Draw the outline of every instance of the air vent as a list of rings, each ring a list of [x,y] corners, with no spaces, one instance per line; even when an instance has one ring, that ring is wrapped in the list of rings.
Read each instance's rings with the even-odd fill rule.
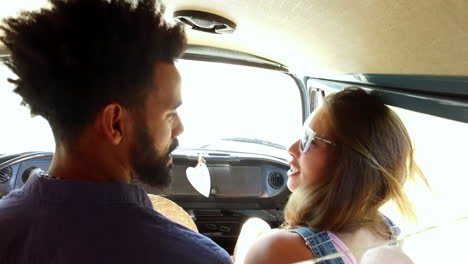
[[[0,171],[0,184],[2,184],[8,182],[12,176],[13,172],[11,167],[7,167],[1,170]]]
[[[284,184],[284,180],[283,175],[279,172],[271,172],[268,177],[268,182],[270,186],[276,189],[280,189]]]

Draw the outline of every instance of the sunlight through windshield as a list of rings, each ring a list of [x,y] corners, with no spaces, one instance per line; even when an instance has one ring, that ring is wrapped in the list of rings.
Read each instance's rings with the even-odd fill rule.
[[[182,88],[183,104],[179,112],[186,131],[179,138],[181,148],[198,148],[222,150],[234,150],[255,153],[266,153],[278,156],[284,156],[286,147],[295,139],[296,129],[300,129],[302,121],[302,110],[300,92],[294,80],[284,73],[256,68],[223,64],[181,60],[177,64],[182,76]],[[2,128],[0,135],[0,153],[15,153],[27,151],[54,151],[55,145],[51,130],[46,120],[41,117],[31,117],[28,108],[20,105],[21,97],[13,92],[13,86],[6,78],[14,78],[14,74],[1,63],[0,70],[0,96],[1,100],[0,109]]]
[[[249,67],[224,64],[182,60],[176,64],[182,75],[183,103],[179,112],[185,127],[185,131],[180,137],[180,146],[184,148],[200,148],[224,150],[239,150],[256,153],[269,152],[284,149],[296,138],[296,131],[301,128],[302,120],[301,100],[299,88],[291,77],[283,73],[274,71]]]

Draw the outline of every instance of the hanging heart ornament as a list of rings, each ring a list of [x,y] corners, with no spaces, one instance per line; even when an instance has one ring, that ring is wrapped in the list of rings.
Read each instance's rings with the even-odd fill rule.
[[[206,197],[209,197],[211,186],[211,179],[209,171],[205,161],[202,156],[200,156],[198,162],[198,164],[194,167],[188,167],[186,171],[186,175],[188,180],[195,189],[196,190],[201,194]]]

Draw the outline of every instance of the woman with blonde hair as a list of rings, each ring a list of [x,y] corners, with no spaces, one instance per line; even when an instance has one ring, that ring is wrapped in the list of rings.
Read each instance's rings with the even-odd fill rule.
[[[260,237],[250,248],[243,259],[244,263],[290,263],[314,259],[319,260],[340,252],[346,252],[340,257],[318,263],[342,264],[366,262],[383,263],[413,263],[398,247],[391,246],[399,231],[389,219],[379,212],[379,208],[388,201],[393,201],[404,216],[414,220],[413,210],[403,190],[404,182],[418,170],[413,158],[413,147],[405,127],[397,115],[374,96],[368,94],[361,89],[349,88],[324,98],[324,104],[309,117],[304,124],[304,133],[302,138],[290,146],[288,151],[291,156],[288,183],[288,187],[292,192],[284,211],[285,223],[282,229],[268,232]],[[382,244],[390,245],[371,251],[371,257],[365,254],[365,249]]]

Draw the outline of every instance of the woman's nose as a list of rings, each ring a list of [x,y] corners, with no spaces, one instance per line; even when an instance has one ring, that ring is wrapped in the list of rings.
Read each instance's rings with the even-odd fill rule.
[[[288,149],[289,150],[287,150],[290,155],[294,157],[297,157],[299,153],[299,147],[300,141],[298,140],[294,142]]]

